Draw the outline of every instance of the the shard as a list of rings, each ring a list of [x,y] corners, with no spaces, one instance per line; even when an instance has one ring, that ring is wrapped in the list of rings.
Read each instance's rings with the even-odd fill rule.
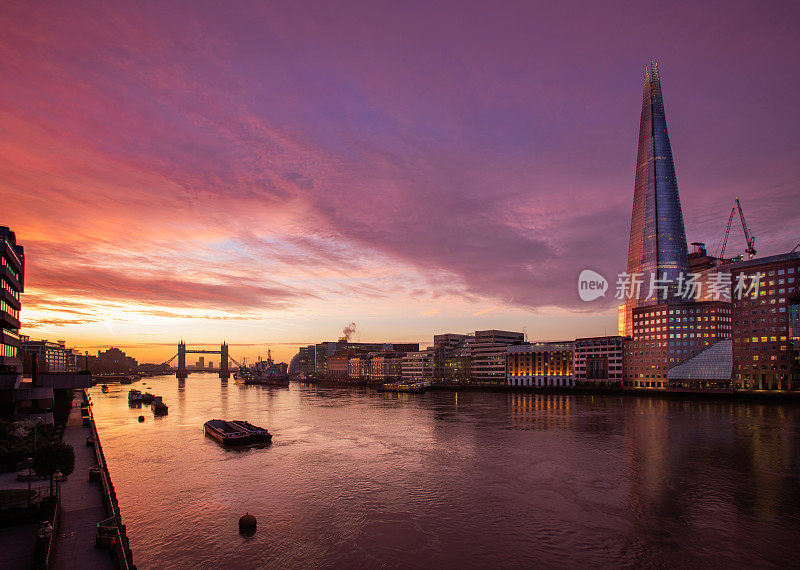
[[[651,276],[655,275],[659,284],[677,284],[679,273],[689,273],[687,244],[675,170],[665,115],[659,70],[656,63],[651,62],[646,69],[644,82],[632,216],[627,270],[628,276],[640,275],[642,284],[637,294],[627,299],[624,308],[624,317],[620,314],[620,334],[631,335],[631,310],[640,306],[663,302],[658,295],[650,296]]]

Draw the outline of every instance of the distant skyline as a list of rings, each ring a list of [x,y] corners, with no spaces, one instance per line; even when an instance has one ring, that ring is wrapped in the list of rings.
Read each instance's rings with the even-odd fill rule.
[[[358,325],[353,340],[431,342],[434,333],[494,328],[526,331],[531,339],[553,340],[616,333],[616,300],[581,303],[576,290],[577,273],[588,267],[610,277],[625,270],[633,194],[643,73],[650,60],[658,61],[688,241],[703,241],[716,251],[735,197],[740,196],[761,257],[788,251],[800,241],[800,203],[795,171],[800,145],[800,119],[793,109],[800,82],[793,70],[800,45],[795,28],[800,9],[795,2],[643,3],[542,3],[300,2],[272,7],[261,2],[107,3],[35,4],[11,1],[0,6],[0,129],[0,225],[9,225],[26,251],[26,270],[21,332],[35,338],[64,339],[85,351],[115,345],[144,362],[169,359],[181,337],[190,344],[230,342],[233,357],[273,354],[288,362],[298,345],[336,339],[351,320]],[[744,252],[744,237],[733,227],[727,252]]]

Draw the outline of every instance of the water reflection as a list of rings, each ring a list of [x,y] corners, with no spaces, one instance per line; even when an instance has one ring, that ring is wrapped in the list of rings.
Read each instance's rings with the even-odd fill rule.
[[[180,568],[194,564],[212,567],[422,567],[447,566],[526,567],[590,565],[673,566],[768,564],[786,565],[796,558],[800,534],[798,407],[724,402],[510,393],[430,392],[423,395],[383,393],[361,388],[329,388],[293,384],[291,388],[243,386],[200,373],[181,386],[172,377],[149,380],[152,392],[163,395],[171,413],[159,422],[135,423],[138,411],[127,408],[126,391],[93,392],[96,417],[139,567]],[[275,436],[270,448],[229,453],[202,435],[202,423],[213,417],[245,419],[268,428]],[[259,531],[248,539],[237,536],[236,521],[247,510],[259,518]]]

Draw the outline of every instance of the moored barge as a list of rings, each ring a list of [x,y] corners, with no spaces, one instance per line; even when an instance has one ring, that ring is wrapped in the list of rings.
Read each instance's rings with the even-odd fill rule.
[[[378,391],[387,392],[412,393],[422,393],[430,384],[425,382],[409,383],[398,382],[396,383],[389,383],[381,385],[377,389]]]
[[[155,416],[167,415],[168,411],[168,406],[163,403],[161,396],[153,396],[151,404],[151,408]]]
[[[241,420],[230,421],[215,419],[205,422],[204,431],[206,435],[225,445],[243,445],[257,443],[267,443],[271,442],[272,436],[267,429],[252,425],[248,422]]]

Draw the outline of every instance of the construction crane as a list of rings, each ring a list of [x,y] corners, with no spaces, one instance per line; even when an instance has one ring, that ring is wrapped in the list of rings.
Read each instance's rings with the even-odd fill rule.
[[[754,246],[755,236],[751,234],[746,222],[739,198],[737,197],[734,205],[731,210],[724,235],[719,256],[720,259],[725,260],[724,256],[734,215],[738,209],[740,219],[747,244],[745,251],[748,255],[749,260],[753,258],[757,252]]]

